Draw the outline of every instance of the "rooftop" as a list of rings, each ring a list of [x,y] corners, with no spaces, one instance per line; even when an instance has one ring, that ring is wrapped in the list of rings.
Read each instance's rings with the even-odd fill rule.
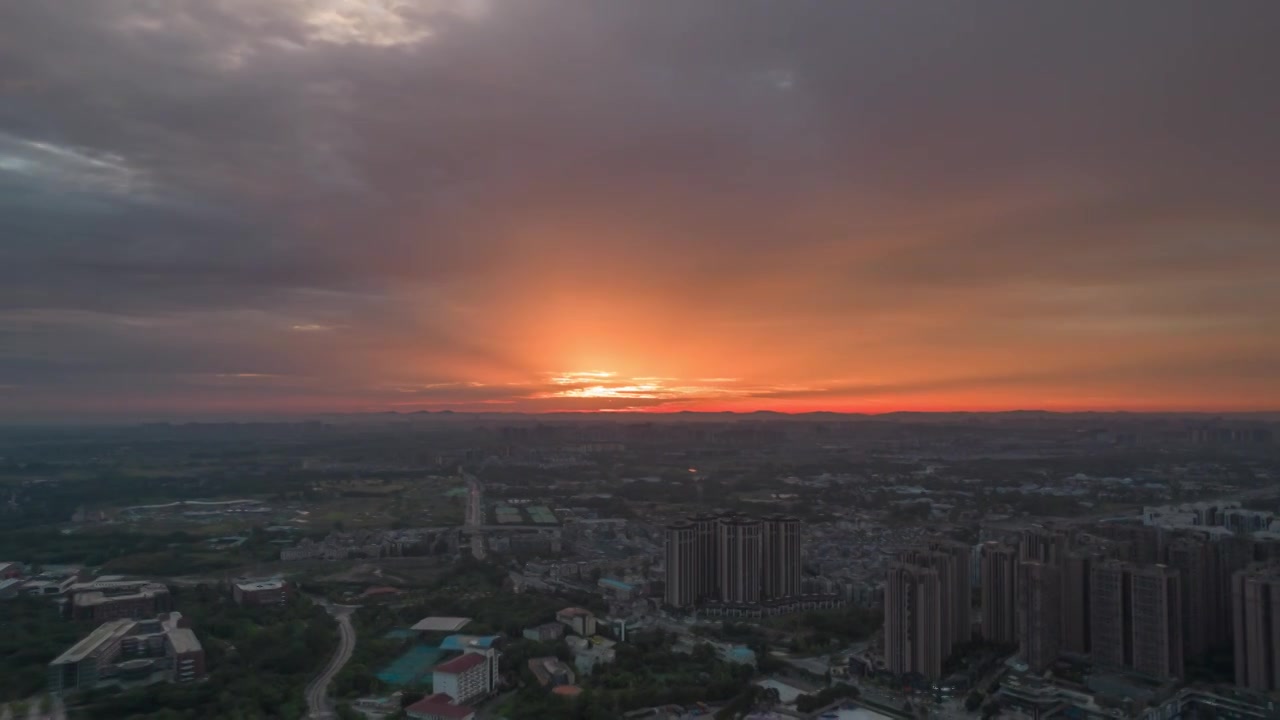
[[[284,580],[274,580],[258,581],[238,583],[235,586],[242,591],[247,592],[274,590],[282,589],[284,586]]]
[[[431,616],[421,620],[412,626],[412,630],[430,632],[456,632],[460,630],[470,622],[470,618],[453,617]]]
[[[135,622],[128,619],[118,619],[101,625],[54,660],[49,664],[69,664],[78,662],[84,659],[106,643],[124,636],[133,629]]]
[[[454,674],[460,674],[485,663],[486,656],[476,653],[467,653],[437,666],[432,670],[437,673]]]
[[[590,616],[593,614],[586,609],[574,607],[561,609],[558,613],[559,616],[576,617]]]
[[[454,635],[450,635],[442,640],[439,647],[443,650],[464,650],[469,647],[487,649],[502,639],[500,635],[486,636]]]
[[[98,605],[119,600],[143,598],[149,598],[168,593],[168,587],[162,584],[150,583],[137,588],[135,592],[119,593],[110,593],[99,591],[82,592],[75,595],[74,604],[81,607]]]
[[[444,693],[436,693],[408,706],[405,711],[412,714],[431,715],[442,717],[462,719],[471,716],[474,712],[469,708],[453,704],[450,696]]]
[[[178,627],[168,631],[166,635],[176,654],[198,652],[202,650],[202,646],[195,634],[191,629]]]

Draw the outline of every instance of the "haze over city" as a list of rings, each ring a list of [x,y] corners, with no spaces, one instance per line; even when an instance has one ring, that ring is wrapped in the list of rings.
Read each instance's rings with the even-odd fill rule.
[[[1280,3],[1273,0],[946,0],[0,0],[0,720],[1280,720]]]
[[[894,3],[447,1],[392,4],[360,0],[180,2],[0,2],[0,417],[7,420],[443,410],[498,412],[609,411],[1186,410],[1276,410],[1280,396],[1280,137],[1274,37],[1280,6],[1262,2],[1215,3],[1210,23],[1200,2]]]

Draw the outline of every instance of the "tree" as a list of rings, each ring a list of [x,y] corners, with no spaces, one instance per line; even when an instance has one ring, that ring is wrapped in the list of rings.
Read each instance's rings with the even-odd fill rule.
[[[982,704],[984,696],[981,692],[975,690],[970,692],[966,698],[964,705],[967,712],[975,712]]]

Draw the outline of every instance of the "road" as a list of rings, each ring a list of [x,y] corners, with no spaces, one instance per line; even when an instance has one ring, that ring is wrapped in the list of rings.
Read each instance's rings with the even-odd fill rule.
[[[339,646],[323,672],[307,686],[306,691],[309,718],[316,720],[335,718],[336,714],[328,695],[328,688],[333,679],[350,659],[356,644],[356,633],[350,621],[350,615],[355,608],[350,606],[337,606],[323,601],[324,608],[337,620],[339,631]]]

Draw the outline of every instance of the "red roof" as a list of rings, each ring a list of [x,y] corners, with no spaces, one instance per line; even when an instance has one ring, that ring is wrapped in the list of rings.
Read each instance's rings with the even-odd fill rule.
[[[460,720],[473,716],[474,711],[468,707],[454,705],[449,701],[450,697],[446,694],[440,693],[425,698],[405,708],[407,714],[414,715],[435,716],[447,718],[456,718]],[[442,701],[437,699],[442,697],[446,699]]]
[[[480,665],[486,663],[486,656],[476,653],[467,653],[459,657],[453,659],[435,667],[433,672],[438,672],[450,674],[460,674]]]

